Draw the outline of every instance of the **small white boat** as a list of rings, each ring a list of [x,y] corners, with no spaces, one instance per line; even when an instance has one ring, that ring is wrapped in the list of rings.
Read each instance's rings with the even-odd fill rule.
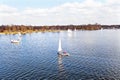
[[[63,56],[69,56],[69,53],[66,52],[62,50],[61,43],[61,39],[59,39],[59,44],[58,51],[58,55]]]
[[[18,33],[19,37],[18,35],[18,39],[15,39],[11,40],[11,43],[19,43],[21,40],[21,33]]]
[[[70,29],[67,30],[68,33],[72,33],[72,30]]]
[[[11,43],[19,43],[21,41],[17,40],[11,40]]]
[[[76,28],[73,30],[76,31]]]
[[[23,37],[22,36],[20,32],[18,33],[19,37]]]

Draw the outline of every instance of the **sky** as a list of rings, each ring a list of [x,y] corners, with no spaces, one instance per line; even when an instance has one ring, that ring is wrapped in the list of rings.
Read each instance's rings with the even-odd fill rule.
[[[120,1],[118,0],[0,0],[0,25],[14,25],[12,24],[19,25],[56,25],[68,25],[72,24],[74,25],[91,24],[96,24],[94,23],[102,24],[106,24],[110,25],[115,24],[120,24]]]

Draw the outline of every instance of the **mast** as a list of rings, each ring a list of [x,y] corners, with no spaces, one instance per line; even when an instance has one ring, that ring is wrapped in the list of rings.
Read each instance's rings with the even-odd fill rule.
[[[18,32],[18,39],[20,42],[21,38],[21,34],[22,33]]]
[[[21,33],[19,32],[18,33],[18,34],[21,38]]]

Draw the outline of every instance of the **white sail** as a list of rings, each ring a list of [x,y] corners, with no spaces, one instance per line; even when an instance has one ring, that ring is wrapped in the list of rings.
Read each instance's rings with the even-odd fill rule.
[[[73,30],[76,31],[76,28]]]
[[[20,32],[18,32],[18,40],[21,41],[21,38],[22,36]]]
[[[70,33],[73,31],[70,29],[67,30],[69,34]]]
[[[66,52],[62,50],[61,43],[61,39],[59,37],[59,43],[58,50],[58,54],[61,56],[69,56],[69,53]]]
[[[22,36],[20,32],[18,32],[18,35],[21,37]]]
[[[62,51],[61,43],[61,39],[59,39],[59,43],[58,52],[61,51]]]

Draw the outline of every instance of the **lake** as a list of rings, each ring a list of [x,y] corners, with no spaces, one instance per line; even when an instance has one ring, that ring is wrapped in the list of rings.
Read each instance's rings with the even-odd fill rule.
[[[61,33],[57,32],[49,32],[41,33],[41,32],[23,35],[22,34],[22,39],[20,43],[18,44],[14,44],[10,42],[11,39],[15,39],[19,36],[17,35],[5,35],[1,34],[0,37],[0,80],[120,80],[120,29],[112,30],[106,30],[86,31],[79,30],[81,31],[74,31],[69,33],[66,31],[62,31]],[[57,54],[59,36],[61,37],[62,43],[62,49],[70,53],[70,56],[59,57]]]

